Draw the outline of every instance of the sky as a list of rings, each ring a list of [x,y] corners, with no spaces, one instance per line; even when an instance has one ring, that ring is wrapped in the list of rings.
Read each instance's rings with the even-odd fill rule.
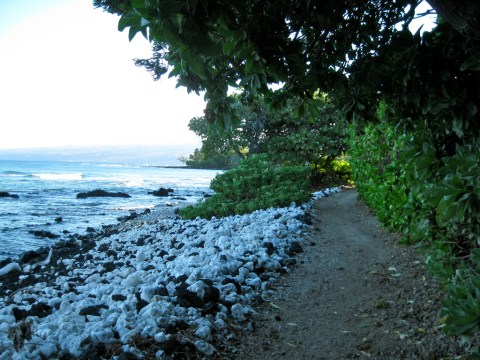
[[[151,56],[150,45],[140,34],[130,44],[127,33],[117,31],[118,17],[94,8],[91,0],[0,0],[0,149],[12,149],[67,146],[132,145],[200,145],[200,139],[187,128],[191,117],[202,116],[205,104],[202,96],[187,93],[184,88],[175,88],[176,80],[165,77],[155,82],[147,71],[134,65],[133,58],[147,58]]]

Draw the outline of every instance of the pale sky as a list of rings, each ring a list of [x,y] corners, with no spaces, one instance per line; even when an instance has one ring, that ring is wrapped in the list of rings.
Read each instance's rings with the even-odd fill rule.
[[[126,30],[123,34],[117,30],[118,17],[94,8],[91,0],[0,0],[0,149],[64,146],[145,144],[154,145],[197,145],[201,141],[188,128],[188,121],[195,116],[202,116],[205,105],[202,96],[187,93],[184,88],[175,88],[175,79],[163,78],[155,83],[144,68],[136,68],[132,58],[148,58],[151,54],[149,43],[139,34],[130,44]]]

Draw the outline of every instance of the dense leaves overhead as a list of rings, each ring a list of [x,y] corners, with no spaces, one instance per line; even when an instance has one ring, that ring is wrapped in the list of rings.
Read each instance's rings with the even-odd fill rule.
[[[412,0],[382,1],[338,1],[334,0],[310,1],[275,0],[257,1],[193,0],[189,1],[169,0],[156,1],[142,0],[123,1],[95,0],[94,5],[120,15],[119,27],[122,31],[128,29],[130,40],[140,32],[153,43],[153,56],[149,59],[137,60],[137,64],[146,67],[156,79],[166,72],[178,78],[178,84],[196,92],[205,91],[208,102],[206,117],[211,121],[219,120],[229,125],[231,121],[231,104],[226,96],[228,86],[242,86],[255,95],[261,93],[269,99],[272,106],[281,105],[284,93],[299,95],[309,100],[318,89],[325,92],[343,92],[347,84],[348,68],[352,62],[369,54],[377,53],[381,47],[389,43],[398,24],[405,26],[412,20],[417,1]],[[284,83],[284,88],[273,95],[267,84]]]

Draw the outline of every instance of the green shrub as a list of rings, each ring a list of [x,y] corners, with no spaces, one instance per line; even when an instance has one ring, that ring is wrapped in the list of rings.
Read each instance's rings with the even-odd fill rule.
[[[407,186],[405,175],[405,165],[401,156],[406,143],[409,139],[407,135],[400,132],[390,124],[384,122],[377,124],[370,124],[362,130],[352,124],[350,130],[349,151],[353,179],[360,195],[371,208],[382,223],[394,230],[400,230],[406,224],[407,220],[403,211],[403,207],[407,201]]]
[[[479,273],[480,267],[480,256],[479,249],[472,250],[471,259],[474,264],[473,266],[464,264],[456,272],[456,274],[448,287],[448,294],[443,303],[444,307],[442,311],[442,316],[444,320],[444,330],[449,335],[460,336],[463,343],[467,345],[471,354],[478,358],[480,357],[478,333],[480,333],[480,277]]]
[[[421,147],[410,149],[407,153],[410,163],[409,181],[411,185],[411,191],[405,211],[411,220],[405,231],[414,242],[420,241],[427,250],[427,262],[436,269],[436,273],[446,277],[452,276],[456,267],[462,262],[472,263],[470,257],[472,250],[478,248],[480,241],[480,151],[476,145],[457,146],[454,155],[440,158],[433,146],[424,142]],[[441,272],[442,265],[444,273]]]
[[[428,136],[428,132],[404,133],[399,131],[387,122],[367,125],[362,132],[352,127],[349,153],[351,157],[354,180],[361,196],[382,222],[390,228],[404,233],[409,242],[416,243],[425,254],[428,268],[447,283],[447,297],[444,302],[445,330],[448,334],[462,336],[465,341],[470,342],[473,353],[478,352],[478,335],[480,331],[480,153],[480,141],[456,146],[450,155],[446,155],[444,147],[433,142]]]
[[[338,157],[331,162],[329,166],[326,170],[326,172],[331,174],[332,181],[337,184],[344,185],[348,184],[349,185],[353,185],[352,174],[352,168],[350,162],[347,158],[343,157]]]
[[[292,202],[303,203],[311,197],[308,180],[309,170],[307,166],[289,166],[275,165],[267,161],[266,155],[257,155],[242,161],[237,167],[216,176],[212,181],[210,186],[216,194],[195,205],[188,206],[180,210],[180,215],[185,219],[191,219],[198,216],[203,218],[222,217],[237,214],[249,213],[259,209],[266,209],[272,207],[281,207],[288,206]]]

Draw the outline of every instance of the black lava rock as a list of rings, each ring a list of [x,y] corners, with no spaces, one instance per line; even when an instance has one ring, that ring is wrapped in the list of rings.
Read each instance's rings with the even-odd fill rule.
[[[204,305],[204,301],[195,293],[191,291],[187,290],[185,286],[180,286],[176,288],[175,295],[177,298],[177,303],[181,306],[186,308],[191,307],[199,308],[203,306]]]
[[[30,233],[37,237],[53,239],[55,238],[59,238],[60,236],[61,235],[54,234],[48,231],[36,230],[32,231],[29,231],[29,234]]]
[[[10,257],[0,261],[0,268],[2,268],[7,265],[13,262],[13,259]]]
[[[135,360],[139,359],[136,355],[130,352],[123,351],[118,357],[118,360]]]
[[[272,255],[275,251],[276,250],[272,242],[264,242],[263,245],[267,250],[266,251],[268,255]]]
[[[167,288],[165,286],[161,286],[157,288],[155,292],[157,294],[155,295],[164,296],[169,296]]]
[[[307,225],[312,225],[313,223],[311,214],[308,212],[303,213],[305,214],[298,215],[297,214],[296,219],[306,224]]]
[[[88,306],[84,308],[79,311],[79,315],[87,316],[88,315],[96,316],[100,316],[100,313],[101,309],[108,309],[108,306],[107,306],[103,304],[99,304],[101,305],[96,305]]]
[[[135,295],[137,299],[136,309],[138,313],[139,311],[149,304],[148,303],[148,302],[142,299],[141,298],[140,293],[136,293]]]
[[[162,256],[168,255],[168,252],[163,249],[159,251],[158,256],[160,257],[164,257]]]
[[[174,190],[170,188],[166,188],[160,187],[158,190],[151,192],[148,193],[151,194],[155,196],[164,197],[169,196],[169,194],[174,192]]]
[[[24,320],[27,316],[27,311],[23,309],[18,308],[14,307],[16,308],[12,308],[12,312],[14,316],[16,321],[18,322]]]
[[[32,250],[30,251],[26,251],[22,254],[20,255],[19,260],[19,261],[24,264],[34,261],[32,260],[37,260],[43,255],[37,251]]]
[[[28,316],[36,316],[40,318],[46,317],[52,313],[52,309],[49,305],[45,303],[40,302],[35,304],[34,304],[28,312]]]
[[[222,280],[222,285],[225,285],[231,283],[235,286],[237,290],[238,291],[236,291],[239,295],[241,291],[241,287],[239,283],[239,282],[232,278],[226,278]]]
[[[87,252],[95,247],[95,242],[90,240],[86,240],[88,241],[83,242],[81,246],[83,252]],[[99,251],[101,251],[100,249]]]
[[[287,252],[288,255],[292,255],[297,253],[301,253],[303,252],[303,248],[299,241],[295,241],[293,242],[292,242]]]
[[[108,192],[104,190],[97,189],[89,192],[79,193],[78,193],[76,197],[80,199],[83,199],[91,197],[114,197],[128,198],[132,197],[128,194],[120,192],[112,193],[114,192]]]
[[[185,320],[180,319],[176,319],[171,321],[165,326],[165,332],[168,334],[173,334],[179,331],[180,330],[184,330],[188,329],[189,325],[188,324]]]
[[[133,220],[137,218],[138,216],[138,214],[134,211],[129,214],[129,215],[121,217],[119,217],[116,219],[120,222],[124,222]]]
[[[103,264],[104,269],[105,269],[104,271],[105,273],[110,272],[116,269],[116,265],[112,262],[107,262]]]
[[[127,297],[121,294],[112,294],[111,298],[112,298],[113,301],[124,301],[128,298]]]
[[[39,303],[33,304],[30,309],[31,310],[26,310],[18,308],[14,308],[13,307],[12,312],[17,322],[24,320],[29,316],[35,316],[41,318],[45,317],[51,314],[52,312],[52,308],[47,304],[40,302]]]
[[[173,279],[175,280],[173,280],[176,284],[180,284],[185,282],[188,278],[189,277],[185,274],[184,274],[182,275],[181,275]]]
[[[210,302],[215,303],[216,303],[219,301],[220,297],[220,292],[218,288],[214,286],[209,286],[205,288],[205,294],[203,300],[206,303]]]
[[[0,198],[4,198],[8,197],[9,198],[13,198],[18,199],[19,197],[19,196],[15,194],[11,194],[7,192],[1,191],[0,192]]]

